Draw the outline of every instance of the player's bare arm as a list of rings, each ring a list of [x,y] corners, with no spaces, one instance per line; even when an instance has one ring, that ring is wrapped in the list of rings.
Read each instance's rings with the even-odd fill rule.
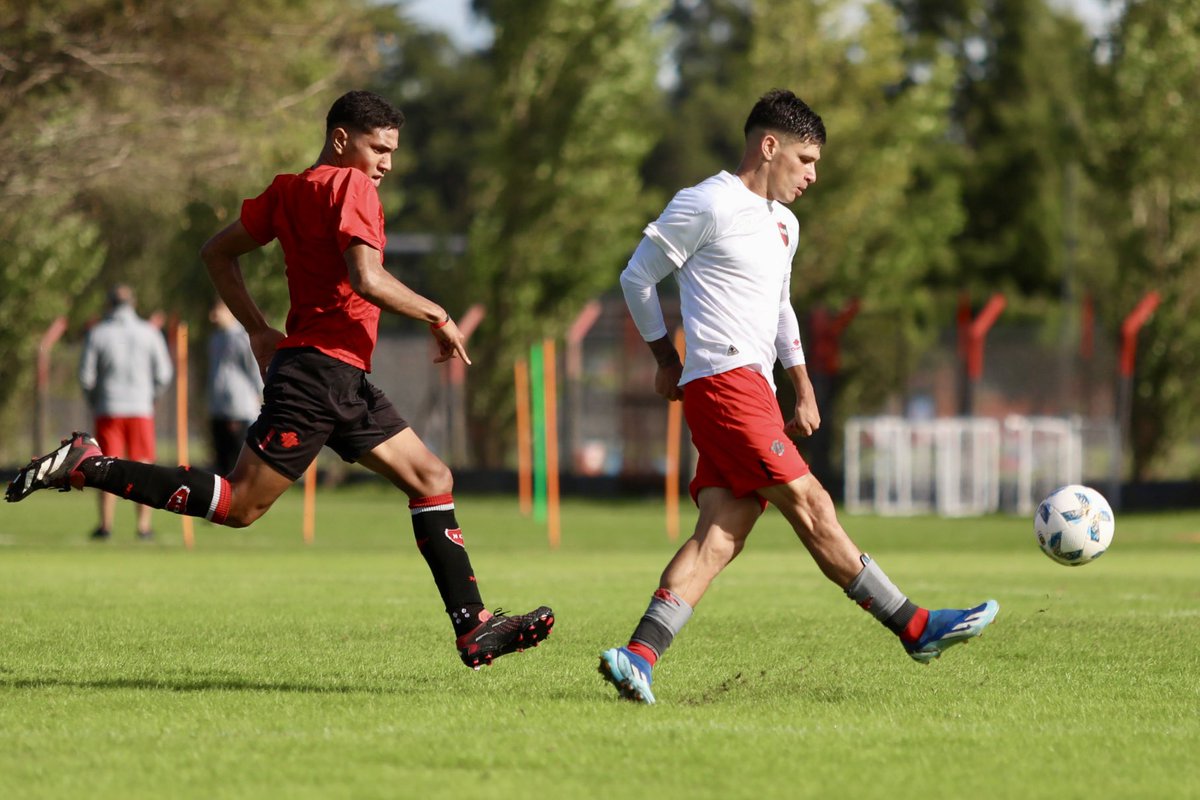
[[[658,365],[655,377],[655,392],[669,401],[682,400],[683,392],[679,385],[683,367],[678,352],[668,335],[660,339],[648,343]]]
[[[249,335],[253,352],[261,372],[264,376],[278,344],[284,337],[284,333],[271,327],[266,318],[247,290],[238,258],[262,246],[247,232],[240,219],[224,228],[208,240],[201,249],[200,255],[206,266],[211,280],[221,298]]]
[[[785,431],[791,436],[811,436],[820,426],[820,416],[811,382],[808,375],[806,365],[801,364],[785,369],[795,389],[796,401],[794,416],[785,426]]]
[[[468,365],[472,363],[466,352],[466,339],[443,307],[413,291],[384,268],[380,251],[356,239],[344,253],[350,287],[363,298],[386,311],[429,323],[433,335],[438,342],[439,354],[434,360],[440,363],[455,357],[461,358]]]

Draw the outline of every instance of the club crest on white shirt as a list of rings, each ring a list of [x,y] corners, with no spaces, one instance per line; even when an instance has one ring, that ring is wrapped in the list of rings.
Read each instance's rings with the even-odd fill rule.
[[[782,241],[785,246],[789,246],[789,236],[787,228],[784,222],[778,222],[777,224]]]

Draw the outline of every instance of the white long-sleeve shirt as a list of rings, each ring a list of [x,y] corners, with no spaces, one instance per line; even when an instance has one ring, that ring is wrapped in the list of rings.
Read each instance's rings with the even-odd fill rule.
[[[798,221],[788,208],[751,192],[737,176],[723,172],[678,193],[658,218],[644,229],[644,237],[620,278],[626,301],[640,334],[647,342],[663,338],[667,333],[655,286],[668,275],[675,274],[679,284],[687,350],[680,384],[745,366],[759,371],[774,389],[773,367],[777,357],[786,368],[805,363],[797,319],[790,301],[791,266],[798,242]]]

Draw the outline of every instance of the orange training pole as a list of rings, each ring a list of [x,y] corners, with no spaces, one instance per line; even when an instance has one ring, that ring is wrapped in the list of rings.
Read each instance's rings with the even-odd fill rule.
[[[306,470],[304,477],[304,495],[302,533],[305,544],[311,545],[315,539],[315,514],[317,471],[317,460],[315,457]]]
[[[514,364],[514,375],[517,435],[518,479],[519,507],[522,514],[528,517],[532,512],[532,438],[530,422],[530,405],[528,363],[523,359],[518,359]]]
[[[552,548],[558,548],[561,538],[561,530],[559,500],[559,451],[557,417],[557,397],[556,354],[554,340],[547,338],[543,342],[545,425],[548,528],[549,543]]]
[[[672,542],[678,539],[680,527],[679,508],[680,495],[679,486],[681,466],[682,401],[673,401],[668,403],[665,491],[666,509],[666,528],[668,537]],[[677,330],[673,341],[676,349],[682,356],[685,346],[683,328]]]
[[[177,455],[179,464],[185,466],[189,465],[188,436],[188,329],[187,323],[180,321],[176,327],[175,367],[176,381],[176,423]],[[194,536],[193,521],[190,516],[181,515],[183,539],[186,549],[194,548]]]

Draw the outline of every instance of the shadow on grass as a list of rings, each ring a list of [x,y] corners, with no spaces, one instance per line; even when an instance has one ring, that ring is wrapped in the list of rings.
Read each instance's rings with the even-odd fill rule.
[[[53,677],[23,678],[12,676],[0,676],[0,688],[15,689],[71,688],[109,690],[146,690],[183,693],[217,691],[260,693],[343,694],[403,695],[420,693],[422,689],[414,685],[403,686],[357,685],[278,682],[264,682],[231,678],[189,678],[158,679],[138,678],[76,679]]]

